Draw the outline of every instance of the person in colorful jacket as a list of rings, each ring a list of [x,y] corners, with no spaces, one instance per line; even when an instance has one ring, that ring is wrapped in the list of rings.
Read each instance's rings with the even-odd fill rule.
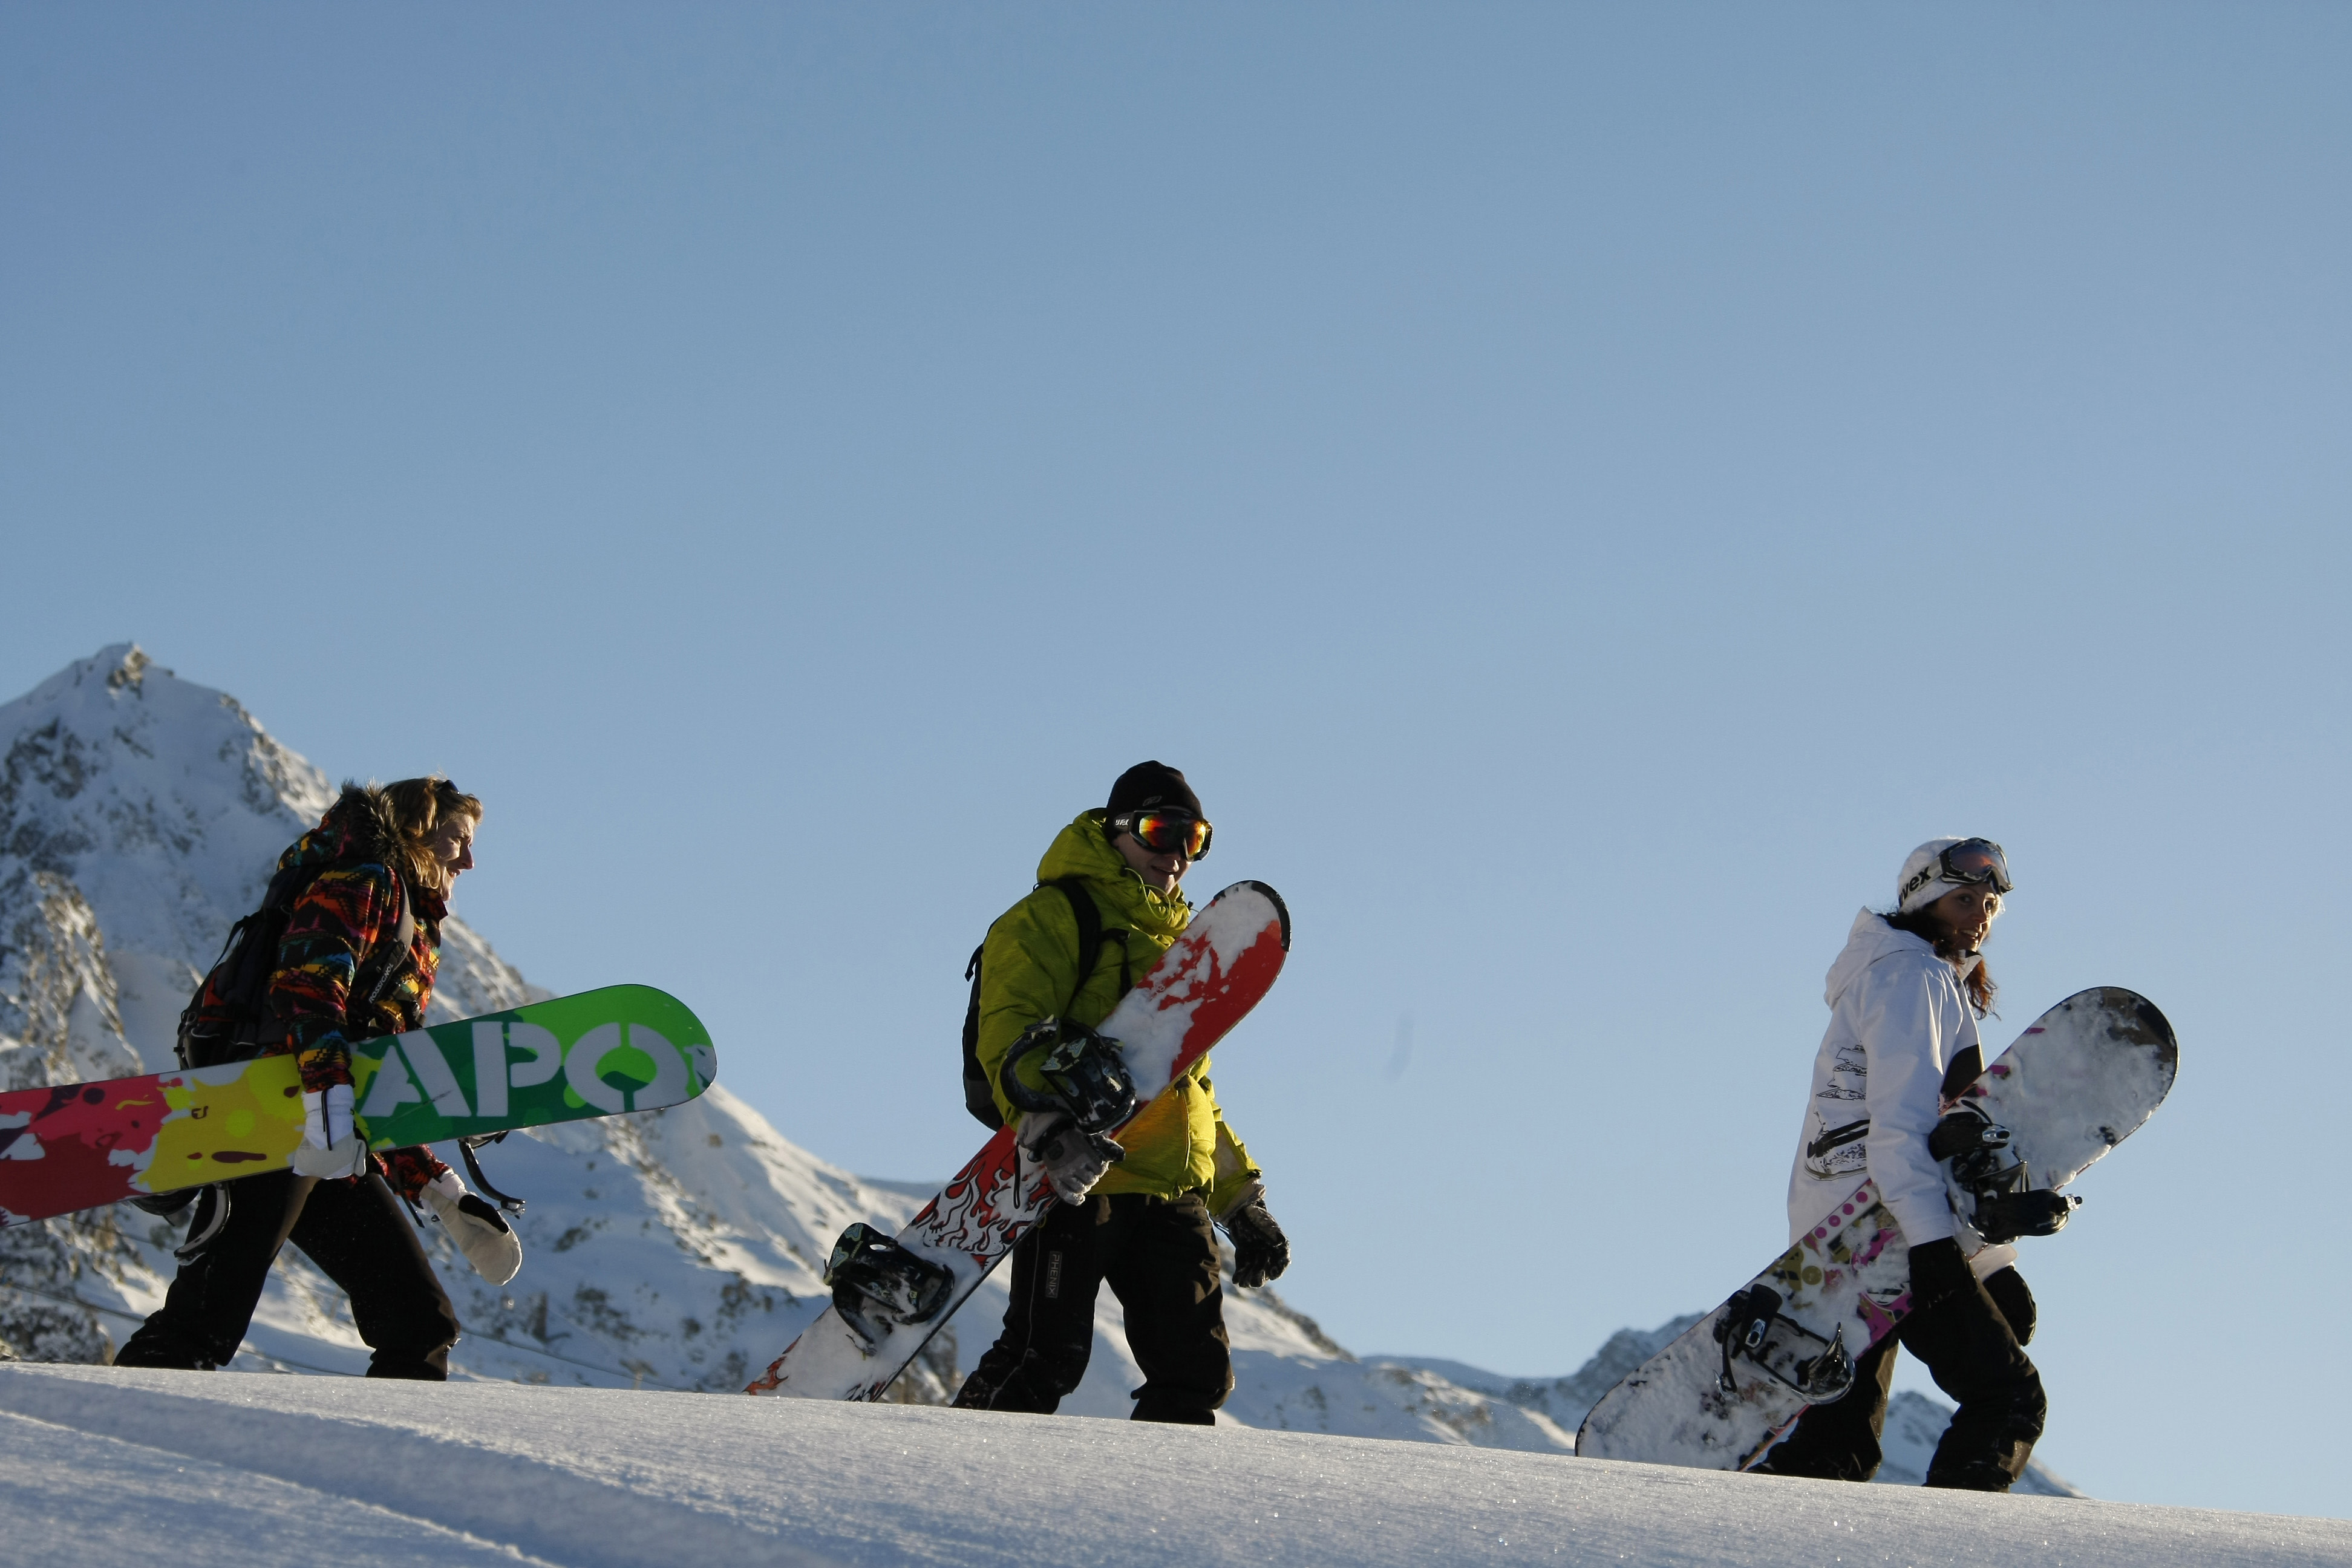
[[[1180,771],[1149,761],[1120,774],[1104,808],[1087,811],[1060,831],[1037,868],[1040,886],[992,926],[982,951],[976,1054],[1003,1116],[1063,1199],[1015,1245],[1004,1329],[958,1394],[958,1407],[1048,1414],[1081,1382],[1090,1357],[1097,1287],[1107,1282],[1123,1306],[1128,1342],[1146,1381],[1135,1395],[1134,1420],[1210,1425],[1233,1385],[1213,1218],[1234,1243],[1236,1285],[1253,1288],[1282,1274],[1289,1258],[1288,1242],[1266,1208],[1262,1174],[1218,1108],[1204,1056],[1118,1133],[1125,1157],[1107,1166],[1059,1111],[1016,1110],[998,1081],[1005,1058],[1026,1030],[1049,1016],[1097,1025],[1185,928],[1192,914],[1179,883],[1212,837],[1199,801]],[[1096,952],[1080,952],[1077,916],[1057,880],[1076,878],[1098,909],[1103,938]]]
[[[317,868],[293,903],[270,975],[262,1037],[236,1056],[294,1055],[299,1067],[306,1126],[290,1169],[260,1173],[212,1188],[193,1222],[191,1235],[212,1234],[184,1259],[163,1304],[115,1355],[116,1365],[214,1370],[236,1355],[278,1253],[289,1240],[349,1295],[358,1332],[373,1352],[368,1376],[443,1380],[460,1327],[401,1203],[424,1203],[442,1220],[477,1269],[501,1285],[520,1268],[520,1244],[502,1217],[425,1147],[370,1156],[353,1127],[352,1043],[420,1027],[434,988],[447,895],[457,875],[473,867],[472,844],[482,804],[437,776],[378,786],[347,785],[318,826],[280,856],[279,871]],[[194,1033],[227,1010],[216,968],[190,1011]]]

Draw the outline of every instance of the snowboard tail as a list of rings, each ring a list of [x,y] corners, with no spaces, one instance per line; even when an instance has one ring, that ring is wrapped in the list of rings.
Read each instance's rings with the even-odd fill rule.
[[[1844,1396],[1852,1381],[1852,1363],[1894,1332],[1912,1309],[1907,1245],[1873,1181],[1865,1181],[1736,1295],[1612,1388],[1589,1412],[1576,1437],[1579,1456],[1737,1470],[1759,1462],[1810,1405]],[[2096,987],[2068,998],[2044,1014],[1951,1102],[1972,1107],[2007,1132],[2023,1180],[2039,1191],[2063,1187],[2146,1121],[2165,1099],[2177,1073],[2178,1046],[2169,1024],[2147,1000],[2119,987]],[[1976,1194],[1946,1166],[1948,1192],[1964,1250],[1973,1254],[1986,1244],[1974,1226]]]
[[[745,1393],[854,1401],[877,1401],[1055,1198],[1044,1172],[1023,1159],[1010,1126],[1002,1129],[893,1239],[860,1224],[843,1237],[829,1272],[836,1301],[807,1328]],[[1118,1044],[1126,1068],[1151,1102],[1212,1048],[1269,990],[1286,961],[1290,937],[1289,915],[1279,895],[1263,883],[1245,881],[1225,889],[1196,913],[1185,931],[1096,1030]]]
[[[651,986],[618,985],[360,1043],[352,1047],[357,1124],[371,1149],[383,1150],[677,1104],[699,1095],[716,1078],[716,1052],[703,1026],[683,1004]],[[296,1060],[289,1055],[135,1078],[0,1093],[0,1226],[19,1223],[287,1167],[303,1134],[304,1117]]]

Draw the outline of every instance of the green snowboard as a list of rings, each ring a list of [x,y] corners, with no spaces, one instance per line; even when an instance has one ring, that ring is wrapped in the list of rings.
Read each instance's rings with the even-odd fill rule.
[[[361,1043],[352,1048],[358,1128],[373,1149],[383,1150],[673,1105],[693,1099],[716,1079],[716,1052],[702,1024],[677,999],[648,986],[619,985]],[[295,1060],[280,1055],[217,1067],[0,1094],[0,1226],[286,1167],[303,1133],[303,1110]]]

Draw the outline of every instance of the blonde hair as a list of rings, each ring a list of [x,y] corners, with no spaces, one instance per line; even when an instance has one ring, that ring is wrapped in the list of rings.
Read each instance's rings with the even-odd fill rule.
[[[433,774],[398,781],[380,788],[400,838],[408,877],[415,885],[436,893],[446,893],[450,878],[429,847],[429,842],[446,818],[461,814],[478,823],[484,812],[479,798],[459,791],[446,776]]]

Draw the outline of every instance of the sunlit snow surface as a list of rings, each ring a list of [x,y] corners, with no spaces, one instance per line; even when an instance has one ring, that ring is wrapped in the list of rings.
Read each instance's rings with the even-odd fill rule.
[[[0,1445],[9,1480],[0,1490],[0,1535],[15,1562],[149,1560],[166,1541],[174,1563],[300,1567],[501,1560],[571,1564],[733,1563],[1402,1564],[1502,1563],[1647,1564],[1986,1563],[2192,1565],[2352,1563],[2352,1522],[1750,1478],[1543,1455],[1275,1432],[605,1390],[0,1366]]]

